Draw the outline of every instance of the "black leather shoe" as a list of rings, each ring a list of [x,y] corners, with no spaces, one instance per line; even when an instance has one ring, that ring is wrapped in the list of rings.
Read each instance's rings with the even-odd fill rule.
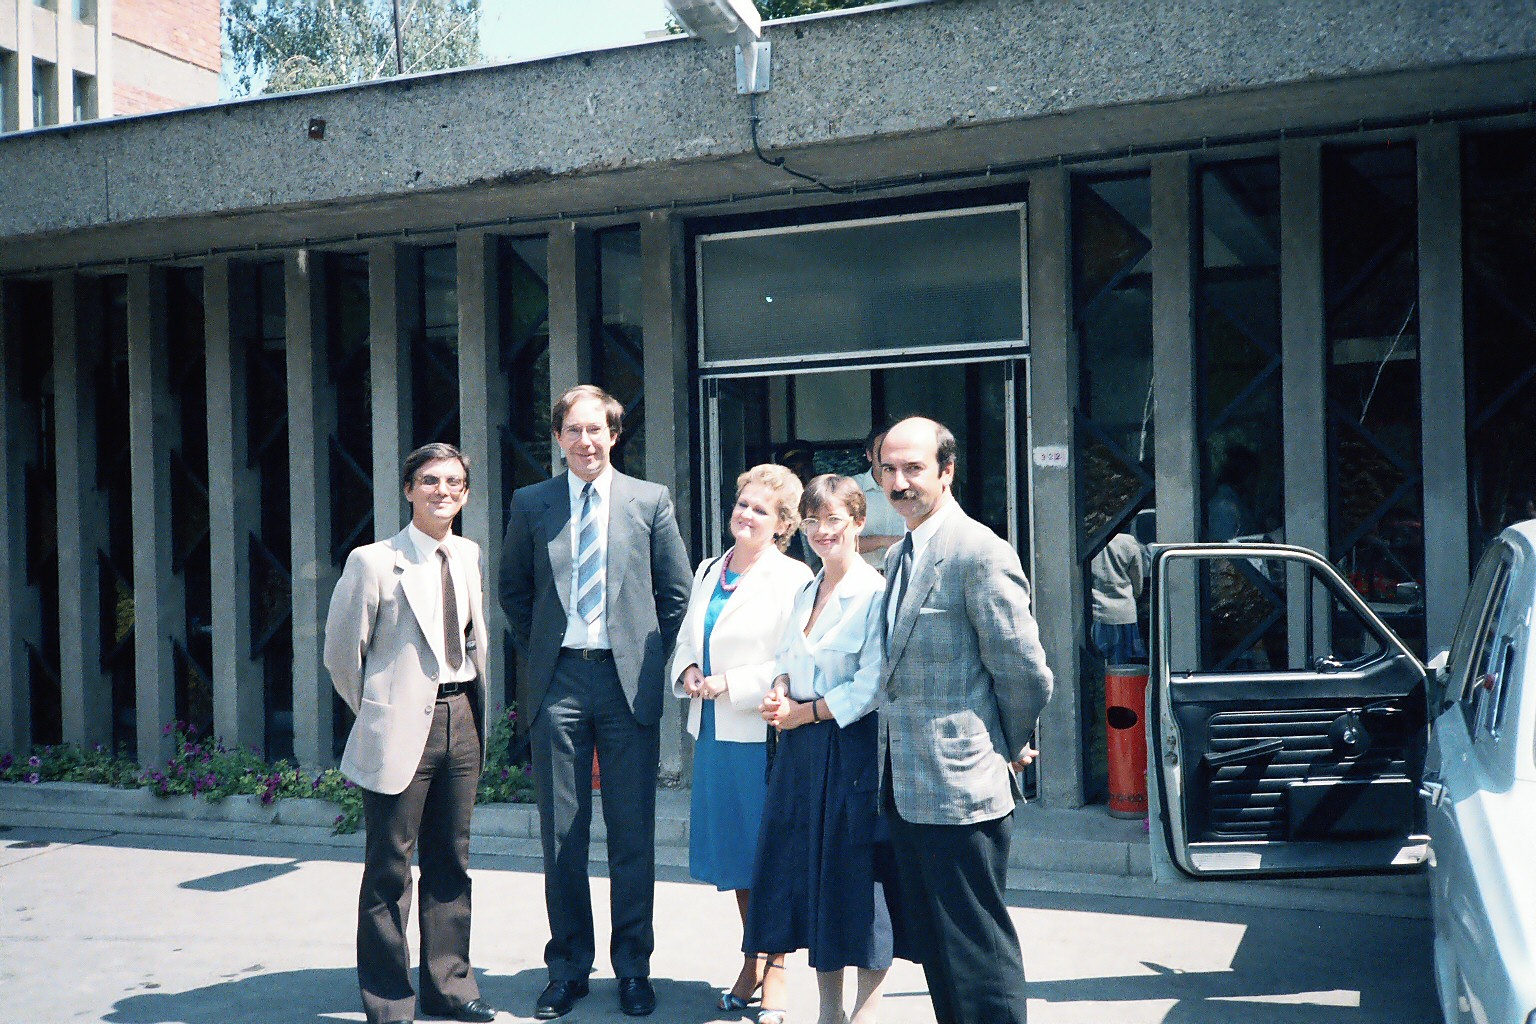
[[[651,1014],[656,1008],[656,998],[654,990],[647,977],[627,977],[618,979],[618,991],[620,1008],[626,1016],[642,1016]]]
[[[546,1020],[558,1018],[570,1012],[578,1000],[588,994],[589,985],[586,980],[580,981],[550,981],[539,997],[534,1012],[535,1019]]]
[[[423,1013],[433,1016],[477,1024],[490,1024],[494,1021],[498,1011],[479,997],[466,1002],[453,1003],[441,1008],[433,1008],[423,1007]]]

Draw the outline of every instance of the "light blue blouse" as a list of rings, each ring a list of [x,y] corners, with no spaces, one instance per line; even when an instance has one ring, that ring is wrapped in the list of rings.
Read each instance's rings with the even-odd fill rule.
[[[789,675],[789,697],[802,702],[823,697],[840,727],[847,727],[876,707],[883,659],[881,630],[884,578],[861,560],[855,562],[829,598],[808,637],[805,631],[824,572],[797,593],[791,616],[776,653],[776,674]]]

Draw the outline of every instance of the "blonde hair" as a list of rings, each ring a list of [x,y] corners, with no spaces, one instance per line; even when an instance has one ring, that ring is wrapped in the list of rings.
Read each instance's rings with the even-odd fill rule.
[[[797,476],[786,467],[773,464],[760,464],[749,469],[737,477],[737,497],[751,483],[767,488],[772,495],[780,528],[775,533],[775,542],[780,551],[786,551],[800,522],[799,505],[803,491],[803,485]]]

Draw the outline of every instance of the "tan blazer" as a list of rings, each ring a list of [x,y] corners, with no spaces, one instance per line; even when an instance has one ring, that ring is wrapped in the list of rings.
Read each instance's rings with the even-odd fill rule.
[[[724,676],[727,689],[715,702],[716,738],[728,742],[765,742],[767,728],[757,710],[775,675],[775,652],[792,613],[796,594],[812,578],[809,568],[770,547],[744,576],[717,618],[709,640],[711,674]],[[722,571],[723,558],[703,562],[695,574],[690,600],[678,636],[669,674],[675,697],[686,696],[678,679],[691,663],[703,667],[704,617]],[[690,698],[688,732],[698,738],[702,713],[702,698]]]
[[[336,690],[357,715],[340,765],[343,774],[363,788],[389,795],[401,793],[416,773],[433,718],[440,667],[446,664],[442,635],[430,636],[412,608],[428,609],[440,600],[441,577],[438,559],[424,561],[405,530],[392,538],[353,549],[332,597],[325,632],[324,661]],[[479,545],[452,535],[453,553],[466,581],[475,649],[468,651],[479,674],[471,693],[483,745],[487,641],[489,634],[483,612]]]

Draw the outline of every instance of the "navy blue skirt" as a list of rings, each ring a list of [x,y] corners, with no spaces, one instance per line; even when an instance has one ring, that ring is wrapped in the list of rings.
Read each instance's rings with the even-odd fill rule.
[[[806,948],[812,969],[828,972],[845,968],[886,969],[897,955],[909,960],[907,941],[892,928],[901,924],[894,866],[885,824],[878,814],[877,739],[876,712],[842,729],[834,721],[807,725],[780,733],[771,766],[743,942],[743,952],[784,953]]]

